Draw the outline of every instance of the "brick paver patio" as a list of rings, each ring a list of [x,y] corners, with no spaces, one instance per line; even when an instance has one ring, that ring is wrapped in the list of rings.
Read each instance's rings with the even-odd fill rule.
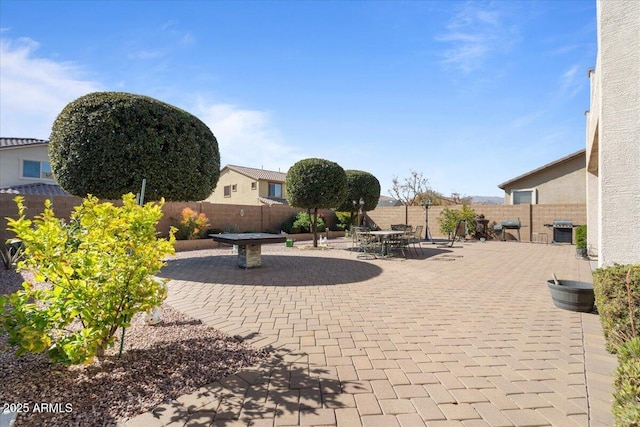
[[[216,328],[257,345],[275,348],[273,358],[128,421],[126,426],[324,426],[612,426],[610,411],[615,357],[606,353],[598,316],[555,309],[545,282],[554,273],[565,279],[592,281],[589,263],[575,258],[575,247],[508,242],[470,242],[445,248],[427,244],[421,256],[412,255],[407,259],[358,260],[346,241],[330,241],[333,250],[307,250],[276,245],[263,246],[263,268],[244,271],[236,267],[235,257],[228,248],[191,252],[188,258],[172,260],[161,275],[170,278],[168,304]]]

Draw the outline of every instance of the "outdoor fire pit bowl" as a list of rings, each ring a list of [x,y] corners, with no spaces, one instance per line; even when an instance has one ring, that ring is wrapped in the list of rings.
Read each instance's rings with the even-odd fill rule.
[[[554,280],[548,280],[547,282],[555,306],[562,309],[578,312],[592,312],[594,307],[595,298],[592,284],[586,282],[566,280],[559,280],[557,285]]]

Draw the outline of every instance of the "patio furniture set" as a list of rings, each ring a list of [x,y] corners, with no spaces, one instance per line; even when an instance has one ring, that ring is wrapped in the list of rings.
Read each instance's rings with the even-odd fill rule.
[[[366,227],[351,227],[352,245],[352,249],[356,249],[361,253],[357,254],[359,258],[388,258],[393,257],[396,253],[400,253],[406,258],[411,247],[417,256],[419,247],[422,251],[421,238],[423,227],[422,225],[414,227],[410,225],[402,224],[393,224],[389,230],[371,230]]]

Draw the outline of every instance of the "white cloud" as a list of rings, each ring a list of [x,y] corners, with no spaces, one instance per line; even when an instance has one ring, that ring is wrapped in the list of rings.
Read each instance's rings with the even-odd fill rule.
[[[458,69],[466,73],[470,73],[479,67],[490,54],[500,51],[507,51],[514,42],[517,31],[514,27],[509,27],[502,23],[504,19],[502,10],[495,10],[491,3],[485,3],[469,1],[452,18],[446,26],[446,32],[436,37],[436,40],[446,43],[450,46],[442,54],[443,58],[442,63]]]
[[[146,32],[142,35],[136,33],[130,36],[126,43],[127,48],[130,52],[126,55],[129,59],[147,61],[161,59],[193,46],[197,43],[197,40],[191,32],[180,29],[177,21],[169,21]]]
[[[3,37],[0,41],[0,84],[1,88],[0,97],[0,134],[6,137],[49,138],[52,124],[64,106],[80,96],[100,89],[100,84],[82,78],[82,70],[72,63],[55,61],[37,56],[36,52],[40,44],[30,38],[10,39]]]
[[[560,84],[561,92],[564,97],[572,97],[578,94],[582,88],[583,84],[588,79],[582,79],[582,76],[577,75],[580,69],[580,65],[574,65],[561,75],[560,80]]]
[[[197,105],[190,109],[193,113],[209,126],[218,140],[221,156],[221,166],[232,164],[286,172],[291,165],[303,157],[298,148],[287,145],[279,131],[272,123],[269,114],[263,111],[242,109],[230,104],[213,104],[200,100]]]
[[[90,92],[105,90],[102,83],[84,79],[82,67],[70,62],[59,62],[37,55],[39,44],[30,38],[12,39],[2,37],[0,41],[0,112],[0,136],[49,139],[53,122],[62,109],[70,102]],[[239,108],[233,105],[210,102],[201,100],[185,109],[196,115],[211,128],[218,140],[223,164],[227,163],[285,171],[294,163],[302,157],[298,149],[285,143],[279,131],[273,124],[267,112]],[[163,101],[171,103],[170,98]]]
[[[132,52],[128,54],[128,59],[150,60],[157,59],[165,56],[165,53],[159,50],[140,50],[142,51]]]

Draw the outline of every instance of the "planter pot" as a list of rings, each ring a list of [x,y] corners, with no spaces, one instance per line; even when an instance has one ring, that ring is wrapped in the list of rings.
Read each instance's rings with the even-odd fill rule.
[[[548,280],[547,282],[555,306],[562,309],[578,312],[592,312],[594,307],[595,300],[593,286],[592,284],[585,282],[565,280],[559,280],[559,286],[552,280]]]

